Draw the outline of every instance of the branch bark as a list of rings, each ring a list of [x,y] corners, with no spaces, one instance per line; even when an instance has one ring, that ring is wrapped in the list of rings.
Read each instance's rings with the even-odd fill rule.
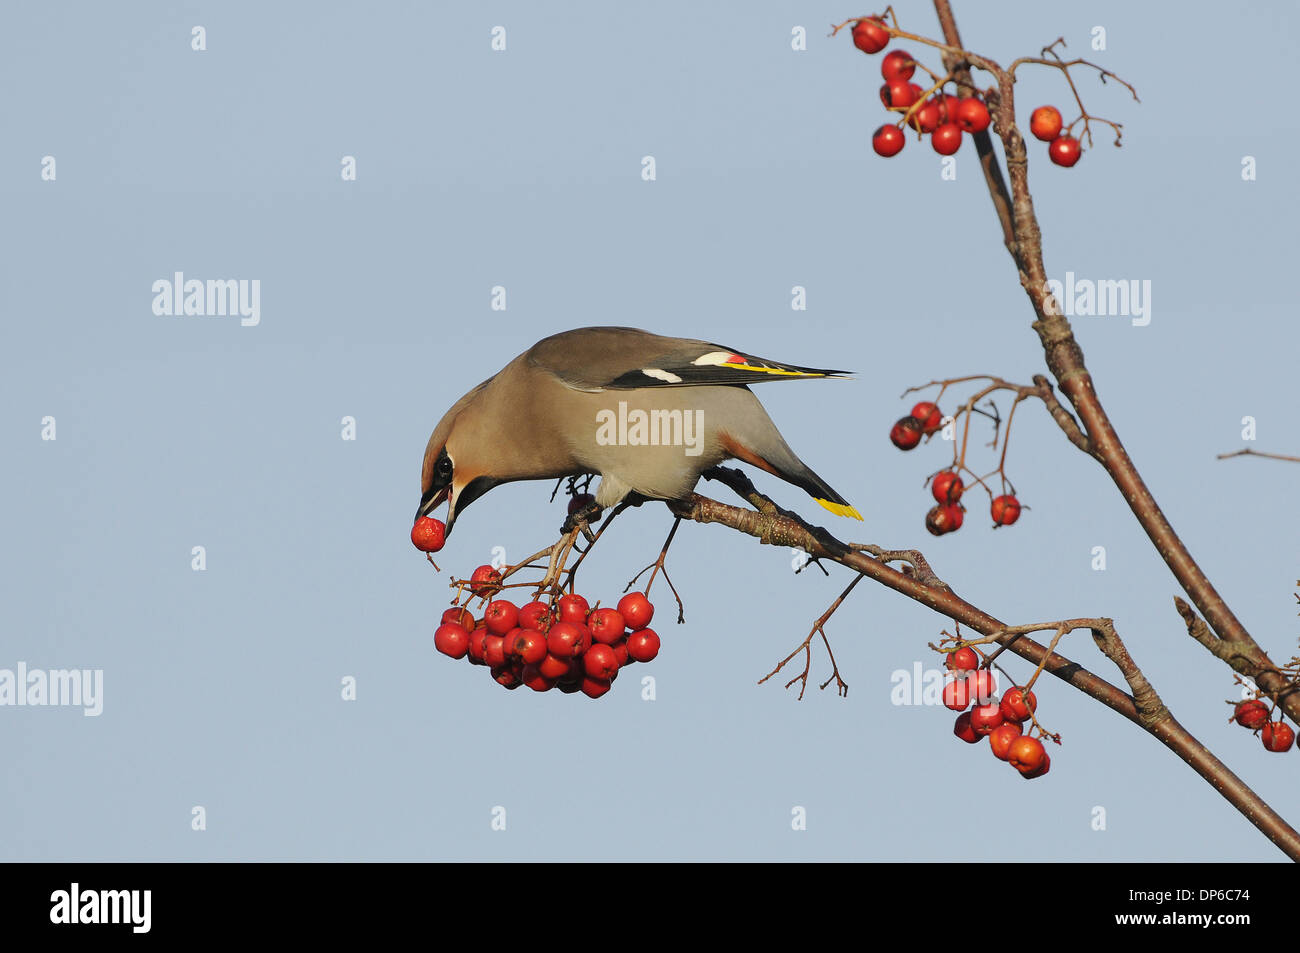
[[[704,475],[726,485],[757,509],[743,509],[695,493],[682,502],[667,504],[676,517],[696,522],[721,524],[775,546],[804,549],[812,558],[833,560],[900,593],[984,635],[995,637],[1007,650],[1040,666],[1043,670],[1116,711],[1157,738],[1200,775],[1292,860],[1300,860],[1300,834],[1189,732],[1171,714],[1144,678],[1107,619],[1102,639],[1092,630],[1100,648],[1120,669],[1134,694],[1129,694],[1075,662],[1053,652],[957,595],[931,571],[928,560],[915,551],[893,551],[840,541],[823,528],[805,523],[797,514],[782,509],[757,490],[744,472],[717,466]],[[881,558],[867,555],[872,550],[923,568],[924,572],[899,572]]]
[[[1015,122],[1014,73],[964,51],[949,0],[933,0],[944,37],[944,65],[957,76],[969,75],[968,61],[996,77],[998,94],[990,100],[994,129],[1002,141],[1010,186],[1002,179],[987,131],[974,136],[988,188],[1009,251],[1019,272],[1020,281],[1035,311],[1034,329],[1039,335],[1048,368],[1080,422],[1054,411],[1053,417],[1073,444],[1097,460],[1118,487],[1137,520],[1176,579],[1220,641],[1241,644],[1243,651],[1261,659],[1257,685],[1278,698],[1290,718],[1300,723],[1300,692],[1288,691],[1290,683],[1246,630],[1189,552],[1147,487],[1104,409],[1071,326],[1049,291],[1042,251],[1042,237],[1028,184],[1028,162],[1025,142]]]

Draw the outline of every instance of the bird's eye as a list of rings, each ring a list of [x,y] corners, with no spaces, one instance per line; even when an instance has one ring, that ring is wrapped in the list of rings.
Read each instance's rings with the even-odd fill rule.
[[[452,460],[445,456],[438,461],[437,470],[440,476],[446,477],[451,475],[453,468]]]

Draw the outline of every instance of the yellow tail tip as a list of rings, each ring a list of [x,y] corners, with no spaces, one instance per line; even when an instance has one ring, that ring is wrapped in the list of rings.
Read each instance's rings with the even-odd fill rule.
[[[857,510],[850,505],[837,503],[821,499],[815,499],[819,504],[832,513],[839,516],[851,518],[861,521],[864,519]]]

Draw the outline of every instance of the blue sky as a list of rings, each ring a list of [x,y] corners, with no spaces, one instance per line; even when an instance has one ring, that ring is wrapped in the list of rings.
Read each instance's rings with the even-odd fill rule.
[[[946,443],[901,455],[886,440],[907,385],[981,372],[1028,383],[1043,358],[968,142],[946,182],[937,156],[915,141],[891,161],[873,155],[879,65],[827,25],[870,10],[816,4],[664,4],[635,8],[567,4],[74,4],[7,7],[0,36],[4,146],[0,147],[4,489],[10,499],[0,589],[6,607],[0,667],[103,669],[103,714],[89,719],[73,708],[0,707],[0,857],[17,860],[454,859],[1280,860],[1280,853],[1157,742],[1061,683],[1039,683],[1042,717],[1064,740],[1049,775],[1029,786],[986,753],[954,740],[945,708],[891,704],[894,674],[937,665],[930,650],[947,620],[866,582],[828,625],[849,697],[756,685],[848,582],[847,572],[793,574],[791,554],[715,526],[683,526],[668,565],[686,603],[686,625],[662,625],[653,703],[623,680],[603,699],[501,691],[481,672],[434,654],[431,635],[450,591],[406,540],[428,431],[455,399],[541,337],[575,326],[615,324],[701,339],[798,364],[850,367],[856,378],[755,388],[792,448],[866,517],[849,525],[760,473],[762,488],[845,538],[923,551],[961,595],[1011,624],[1108,615],[1177,717],[1283,813],[1296,819],[1295,755],[1273,756],[1228,720],[1231,673],[1188,639],[1171,601],[1178,590],[1108,479],[1031,404],[1019,410],[1007,469],[1029,509],[1014,528],[991,532],[981,506],[953,536],[925,535],[926,476],[946,463]],[[1244,623],[1279,661],[1295,652],[1294,468],[1259,460],[1216,461],[1255,417],[1260,451],[1300,452],[1293,374],[1297,116],[1273,100],[1289,81],[1297,14],[1289,4],[1244,8],[1016,2],[955,8],[967,46],[1005,62],[1059,37],[1136,84],[1143,101],[1080,76],[1089,110],[1125,123],[1124,148],[1100,144],[1066,171],[1032,147],[1030,172],[1050,275],[1151,281],[1151,323],[1081,315],[1074,325],[1110,416],[1176,528]],[[564,512],[542,483],[500,487],[465,512],[438,563],[465,575],[500,547],[519,558],[553,539]],[[671,520],[662,506],[625,514],[583,572],[586,595],[609,602],[657,551]],[[175,274],[260,281],[260,319],[154,315],[152,284]],[[1026,71],[1017,87],[1021,114],[1069,95],[1057,73]],[[1061,650],[1113,682],[1120,677],[1079,632]],[[903,26],[933,35],[930,6],[903,3]],[[806,288],[807,311],[790,310],[793,286]],[[507,288],[507,311],[488,307],[496,285]],[[1242,157],[1256,157],[1257,180],[1241,180]],[[342,157],[356,157],[356,181],[340,178]],[[796,25],[807,27],[807,51],[789,45]],[[1091,569],[1093,547],[1106,547],[1107,570]],[[1099,24],[1108,48],[1087,49]]]

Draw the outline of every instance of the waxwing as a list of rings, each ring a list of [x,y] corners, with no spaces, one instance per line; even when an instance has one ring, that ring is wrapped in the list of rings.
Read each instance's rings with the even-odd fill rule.
[[[612,506],[632,494],[651,500],[680,500],[690,495],[702,472],[729,458],[760,468],[803,490],[833,514],[862,519],[854,508],[795,455],[747,385],[764,381],[845,376],[846,372],[783,364],[703,341],[660,336],[632,328],[592,326],[544,338],[456,402],[436,426],[425,449],[417,520],[448,500],[446,533],[466,506],[500,483],[596,474],[601,478],[595,497],[600,508]]]

